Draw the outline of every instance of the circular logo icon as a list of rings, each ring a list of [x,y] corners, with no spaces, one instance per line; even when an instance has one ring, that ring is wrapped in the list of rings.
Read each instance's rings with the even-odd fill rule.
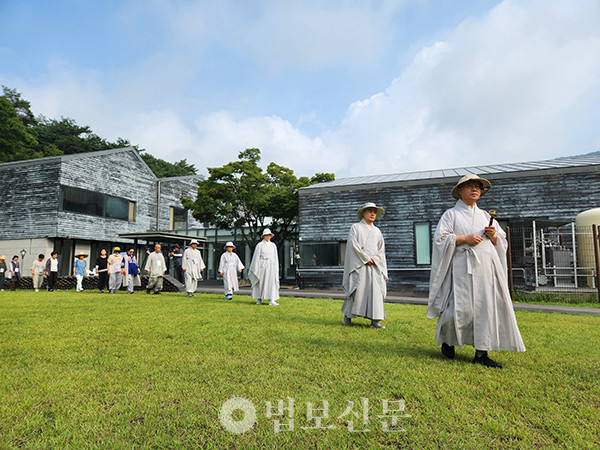
[[[247,399],[239,397],[235,397],[227,400],[222,406],[220,412],[220,421],[224,428],[229,431],[236,434],[240,434],[244,433],[252,428],[256,422],[256,410],[252,402]],[[234,412],[238,410],[243,411],[243,417],[239,420],[234,417]]]

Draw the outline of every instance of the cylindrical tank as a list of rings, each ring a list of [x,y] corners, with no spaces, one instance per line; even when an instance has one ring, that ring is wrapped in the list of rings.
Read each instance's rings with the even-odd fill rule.
[[[600,208],[595,208],[580,213],[576,217],[577,254],[579,266],[583,268],[582,272],[587,274],[587,283],[590,287],[595,285],[593,277],[595,264],[595,258],[593,238],[592,225],[597,224],[600,233]]]

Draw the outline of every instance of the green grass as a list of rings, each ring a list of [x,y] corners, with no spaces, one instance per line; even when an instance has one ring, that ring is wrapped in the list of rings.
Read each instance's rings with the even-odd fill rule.
[[[453,361],[443,359],[434,343],[435,321],[426,319],[424,306],[387,304],[386,330],[369,329],[365,320],[356,319],[354,327],[341,326],[340,300],[281,298],[281,307],[257,306],[248,297],[238,296],[228,303],[219,295],[199,295],[190,299],[181,294],[164,294],[160,296],[63,292],[15,292],[0,292],[0,448],[15,447],[184,447],[245,448],[466,447],[596,447],[600,442],[600,381],[600,317],[517,312],[517,318],[528,351],[524,353],[503,352],[491,355],[506,366],[501,370],[472,365],[473,349],[464,348]],[[247,397],[257,409],[257,424],[243,435],[226,432],[218,419],[222,403],[233,397]],[[266,417],[265,402],[289,398],[295,399],[295,431],[274,433],[273,420]],[[405,413],[412,417],[398,419],[405,432],[385,433],[376,415],[382,414],[382,400],[405,400]],[[349,400],[356,402],[354,411],[361,412],[361,398],[369,398],[369,432],[349,433],[341,416]],[[304,430],[300,428],[316,424],[307,420],[307,401],[322,409],[322,400],[330,402],[330,416],[323,424],[337,426],[335,430]],[[354,425],[361,430],[360,418]]]
[[[528,292],[520,290],[514,290],[514,301],[518,303],[544,304],[564,306],[587,307],[600,308],[600,304],[597,293],[591,294],[576,294],[568,292],[562,293],[537,291],[539,292]]]

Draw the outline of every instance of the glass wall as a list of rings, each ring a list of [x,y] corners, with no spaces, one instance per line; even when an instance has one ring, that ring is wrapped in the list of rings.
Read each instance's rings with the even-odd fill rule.
[[[428,221],[424,223],[415,223],[414,226],[415,249],[416,265],[426,265],[431,264],[431,225]]]
[[[341,247],[339,242],[300,242],[299,251],[300,249],[300,266],[338,266],[343,264],[343,260],[341,257]]]

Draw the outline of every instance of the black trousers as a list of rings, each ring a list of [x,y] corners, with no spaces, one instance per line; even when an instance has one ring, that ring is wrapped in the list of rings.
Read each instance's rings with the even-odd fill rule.
[[[58,279],[58,272],[51,272],[53,271],[49,272],[47,280],[48,282],[48,290],[50,290],[54,289],[54,286]]]
[[[184,273],[182,267],[183,266],[179,266],[175,265],[174,269],[175,273],[175,278],[182,283],[185,283]]]
[[[108,283],[109,277],[108,272],[99,272],[99,274],[98,289],[101,291],[105,289],[109,290],[108,289]]]

